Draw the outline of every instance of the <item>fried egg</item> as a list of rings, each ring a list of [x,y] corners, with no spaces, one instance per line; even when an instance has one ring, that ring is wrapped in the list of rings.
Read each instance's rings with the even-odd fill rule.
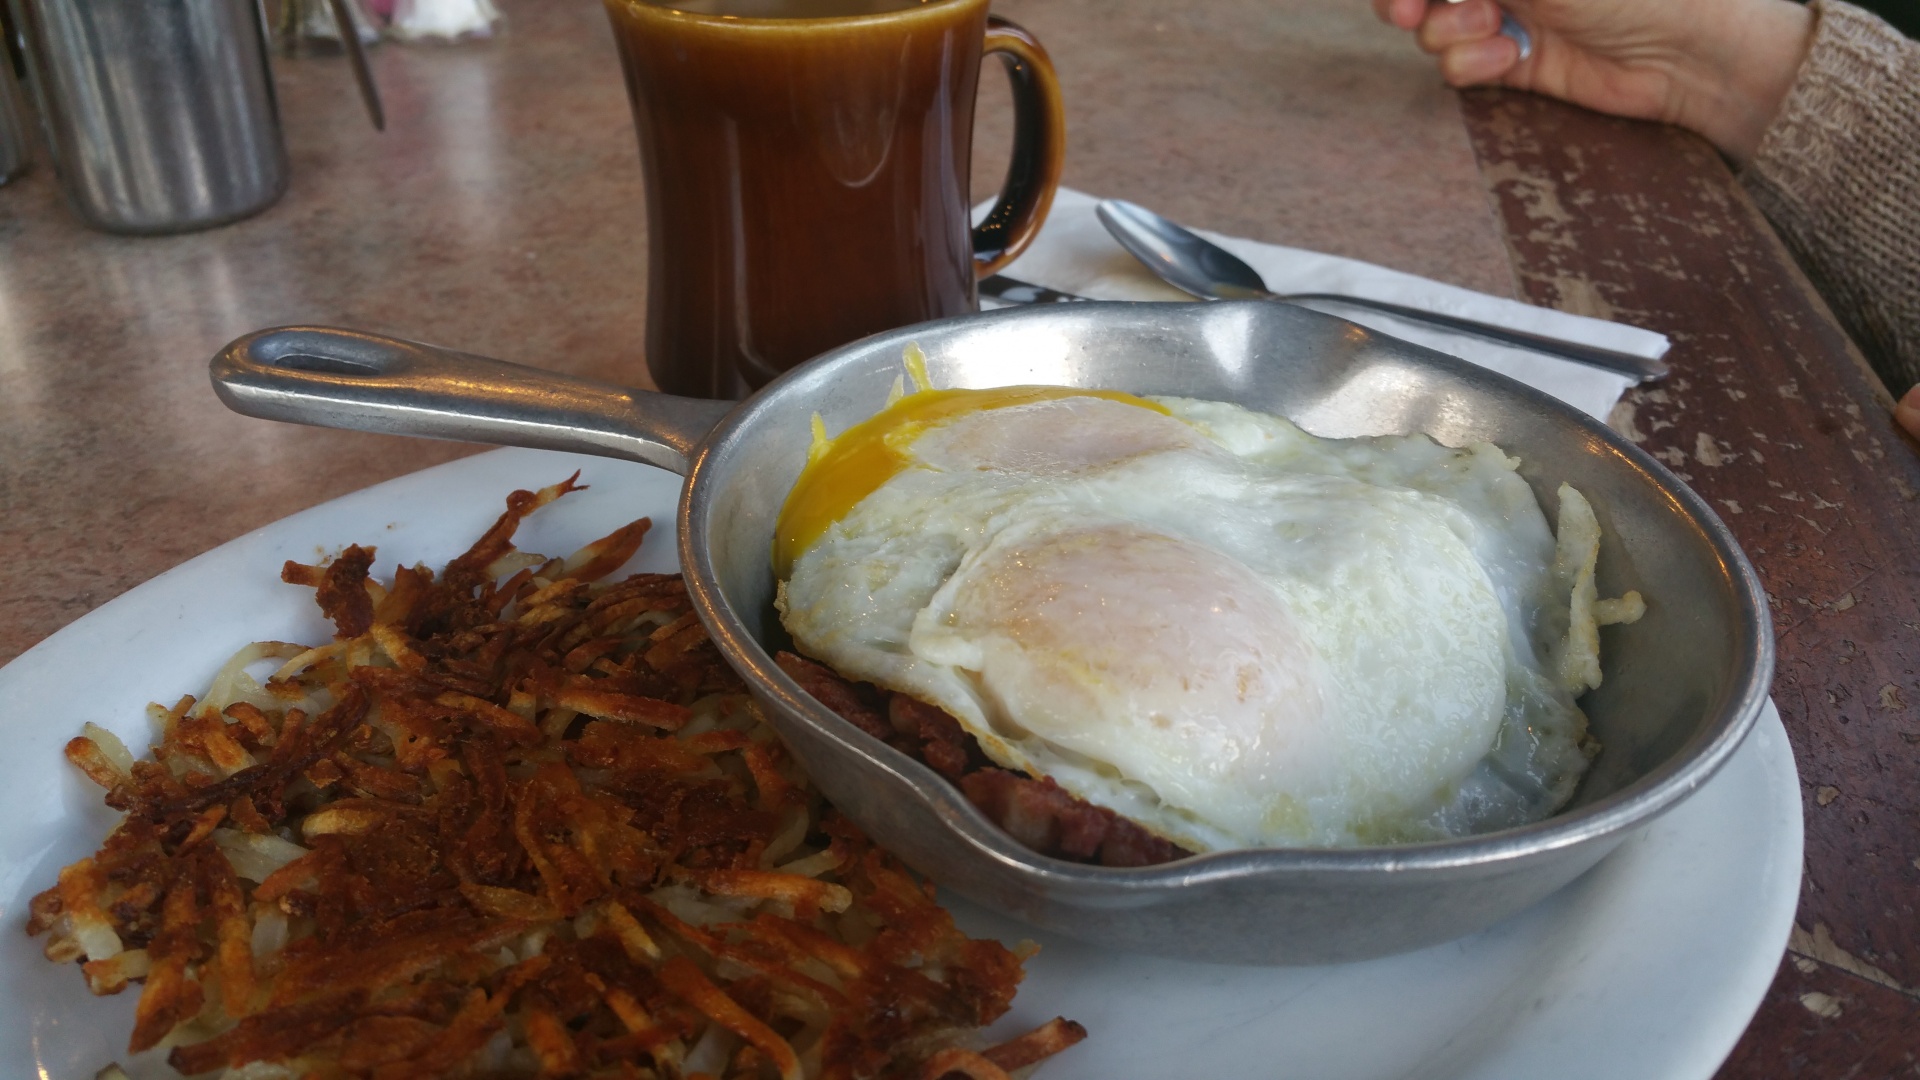
[[[1584,652],[1595,611],[1625,618],[1592,591],[1597,525],[1562,553],[1516,461],[1489,444],[1450,450],[1420,436],[1329,441],[1232,404],[1040,386],[990,390],[919,390],[830,441],[816,427],[816,446],[780,517],[774,551],[782,619],[799,649],[847,676],[911,695],[954,715],[997,764],[1041,777],[1191,850],[1409,842],[1465,835],[1540,819],[1568,800],[1594,749],[1573,695],[1599,674]]]

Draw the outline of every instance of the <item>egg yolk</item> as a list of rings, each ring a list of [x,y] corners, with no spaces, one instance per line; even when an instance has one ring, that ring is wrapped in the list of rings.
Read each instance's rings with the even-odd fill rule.
[[[789,578],[793,561],[864,498],[914,463],[907,449],[926,430],[967,413],[1066,398],[1092,397],[1121,402],[1168,415],[1166,407],[1123,392],[1056,386],[1019,386],[984,389],[934,389],[926,387],[922,370],[910,363],[920,389],[898,398],[877,414],[826,441],[816,415],[816,441],[805,466],[789,494],[776,525],[772,560],[777,577]]]

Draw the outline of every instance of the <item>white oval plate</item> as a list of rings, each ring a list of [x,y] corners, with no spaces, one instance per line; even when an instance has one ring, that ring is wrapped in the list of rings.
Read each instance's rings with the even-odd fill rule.
[[[1757,1008],[1781,959],[1797,900],[1803,840],[1797,777],[1779,716],[1770,706],[1745,744],[1714,780],[1589,873],[1540,905],[1471,938],[1394,958],[1312,969],[1230,968],[1118,954],[1035,932],[965,903],[954,907],[965,929],[1009,941],[1038,937],[1043,946],[1002,1029],[1011,1032],[1062,1014],[1086,1024],[1091,1038],[1040,1068],[1039,1080],[1123,1080],[1128,1077],[1469,1078],[1710,1078]],[[592,458],[514,448],[466,458],[337,499],[248,534],[173,569],[86,615],[0,671],[0,1002],[0,1075],[83,1080],[116,1059],[139,1076],[173,1076],[155,1054],[130,1061],[124,1051],[136,993],[93,999],[75,967],[49,964],[22,930],[29,898],[53,883],[60,866],[91,853],[116,819],[94,786],[63,761],[62,746],[91,720],[143,749],[150,741],[144,705],[202,691],[220,664],[247,641],[270,639],[320,643],[331,637],[307,590],[277,581],[283,560],[314,561],[351,543],[378,545],[380,574],[399,563],[440,565],[469,545],[499,513],[508,491],[552,484],[578,468],[592,490],[567,497],[527,521],[518,538],[523,549],[561,555],[641,514],[657,525],[630,569],[675,570],[672,530],[681,478],[656,469]]]

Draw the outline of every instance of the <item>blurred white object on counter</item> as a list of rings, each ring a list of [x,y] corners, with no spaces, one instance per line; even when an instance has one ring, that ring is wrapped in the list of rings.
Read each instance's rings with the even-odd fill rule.
[[[492,33],[503,17],[491,0],[397,0],[389,32],[405,41],[435,37],[453,39],[468,35],[486,36]]]

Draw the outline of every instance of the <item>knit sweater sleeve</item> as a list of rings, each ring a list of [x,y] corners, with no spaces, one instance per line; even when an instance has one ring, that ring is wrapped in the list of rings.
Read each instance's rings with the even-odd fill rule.
[[[1780,111],[1764,135],[1755,158],[1741,173],[1743,183],[1896,396],[1920,380],[1920,46],[1875,16],[1839,0],[1813,0],[1818,23],[1809,53]]]

